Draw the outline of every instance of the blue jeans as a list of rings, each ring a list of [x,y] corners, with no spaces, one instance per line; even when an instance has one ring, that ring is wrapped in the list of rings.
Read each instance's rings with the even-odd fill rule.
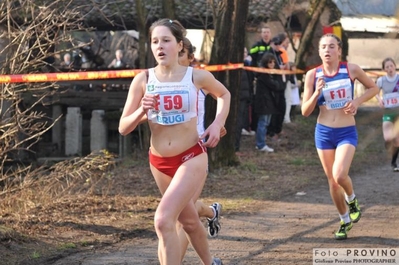
[[[258,148],[259,149],[263,148],[266,144],[266,138],[267,128],[270,123],[271,117],[272,115],[268,114],[270,115],[260,115],[258,116],[258,120],[256,134],[256,145]]]

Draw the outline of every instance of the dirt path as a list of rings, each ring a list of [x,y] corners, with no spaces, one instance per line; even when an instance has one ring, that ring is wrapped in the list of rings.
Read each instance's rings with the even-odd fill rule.
[[[349,233],[349,239],[342,241],[333,240],[333,232],[338,228],[339,222],[338,216],[330,198],[326,183],[320,187],[314,187],[304,190],[305,195],[292,195],[279,201],[265,201],[264,210],[254,215],[247,216],[238,214],[230,215],[222,219],[222,229],[218,238],[209,240],[212,253],[222,259],[225,265],[240,264],[262,265],[267,264],[312,264],[312,248],[365,248],[369,247],[388,248],[397,248],[399,244],[399,213],[398,209],[399,199],[399,174],[391,172],[385,161],[370,161],[378,165],[372,170],[368,171],[368,175],[356,175],[352,176],[356,193],[363,211],[363,217],[353,228]],[[123,242],[101,249],[93,249],[89,252],[78,253],[51,264],[58,265],[100,265],[105,264],[109,265],[134,264],[147,265],[158,264],[157,257],[157,240],[153,238],[141,238]],[[190,248],[183,264],[190,265],[201,264],[194,251]]]

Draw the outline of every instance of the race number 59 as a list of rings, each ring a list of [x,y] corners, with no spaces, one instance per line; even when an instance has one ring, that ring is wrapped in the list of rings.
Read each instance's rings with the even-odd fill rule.
[[[163,99],[164,109],[166,110],[170,110],[174,109],[177,110],[181,109],[183,105],[183,101],[181,95],[176,95],[170,96],[172,95],[166,95],[168,96],[164,96]]]

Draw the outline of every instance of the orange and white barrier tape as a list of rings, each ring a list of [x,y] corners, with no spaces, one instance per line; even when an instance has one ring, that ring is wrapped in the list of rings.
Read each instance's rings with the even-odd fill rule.
[[[240,69],[244,67],[244,64],[242,63],[234,63],[236,64],[218,65],[202,65],[196,66],[196,68],[203,69],[212,72],[216,71],[233,70]]]
[[[15,74],[17,75],[0,75],[0,84],[5,83],[18,83],[51,82],[74,81],[88,80],[105,79],[132,78],[145,69],[127,69],[123,70],[92,71],[67,72],[53,73]],[[203,65],[193,66],[196,68],[207,70],[211,72],[220,71],[224,71],[242,69],[255,72],[264,73],[285,75],[296,74],[302,74],[307,72],[299,69],[294,71],[288,70],[271,69],[247,66],[242,63],[229,64],[224,65]],[[371,70],[369,71],[365,70],[366,74],[372,77],[377,77],[385,75],[387,72]]]
[[[0,83],[21,83],[44,82],[69,81],[86,80],[104,79],[119,78],[130,78],[136,76],[139,72],[144,71],[139,69],[135,69],[133,70],[122,70],[100,71],[74,72],[52,73],[41,73],[29,74],[7,75],[0,75]]]
[[[282,75],[285,74],[294,74],[305,73],[305,71],[301,70],[291,71],[293,70],[285,70],[273,69],[254,67],[246,66],[245,67],[243,63],[237,63],[237,64],[217,65],[209,65],[203,66],[205,65],[200,65],[198,68],[207,70],[212,72],[213,71],[234,70],[239,69],[243,69],[251,71],[263,73],[278,74]]]
[[[367,71],[366,73],[371,76],[378,76],[376,77],[386,75],[386,72],[384,71]]]
[[[246,70],[262,73],[277,74],[282,75],[287,74],[285,75],[298,74],[305,73],[305,71],[301,70],[294,70],[296,71],[288,70],[274,69],[264,68],[254,67],[244,66],[243,68]]]
[[[101,79],[132,78],[145,69],[129,69],[127,70],[118,70],[96,71],[63,72],[61,73],[41,73],[27,74],[5,75],[0,75],[0,83],[28,83],[49,82],[72,81],[92,80]],[[300,70],[293,71],[261,68],[244,66],[243,62],[234,64],[220,65],[204,65],[196,66],[197,68],[207,70],[211,72],[242,69],[263,73],[278,74],[291,74],[304,73],[304,71]]]

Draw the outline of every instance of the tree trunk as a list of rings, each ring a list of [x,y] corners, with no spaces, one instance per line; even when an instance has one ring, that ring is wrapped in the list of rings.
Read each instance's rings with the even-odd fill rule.
[[[148,36],[147,35],[146,19],[147,15],[146,9],[144,8],[144,4],[142,0],[135,0],[137,16],[137,26],[139,33],[139,46],[138,50],[141,51],[146,51],[146,44]],[[146,52],[139,52],[139,65],[140,69],[142,69],[146,68]]]
[[[243,51],[245,43],[245,30],[249,4],[249,1],[231,0],[225,0],[220,3],[217,17],[214,18],[215,24],[215,37],[210,64],[226,64],[230,62],[234,63],[243,62]],[[232,96],[231,101],[230,112],[225,125],[228,133],[220,142],[216,148],[209,150],[209,163],[210,169],[238,163],[234,151],[235,142],[236,120],[241,77],[240,70],[231,70],[229,71],[214,72],[215,77],[228,88]],[[206,103],[206,124],[208,125],[213,121],[216,110],[216,101],[208,97]]]
[[[239,107],[241,84],[241,79],[242,69],[232,70],[227,72],[227,75],[229,87],[228,88],[231,94],[231,99],[230,114],[227,119],[226,124],[226,129],[230,132],[221,143],[220,157],[226,157],[225,165],[234,164],[239,163],[235,154],[235,146],[237,126],[237,112]],[[232,35],[229,49],[230,61],[232,63],[242,63],[243,61],[245,41],[246,24],[249,5],[248,1],[235,0],[235,17],[232,18],[234,22],[232,26]]]
[[[173,20],[176,19],[175,8],[175,1],[173,0],[162,0],[163,12],[163,16],[165,17]]]
[[[315,11],[311,14],[311,18],[302,35],[301,40],[301,44],[298,48],[296,56],[296,60],[295,62],[297,66],[297,68],[301,69],[305,69],[306,67],[306,62],[307,50],[312,41],[314,37],[314,32],[320,17],[324,10],[327,4],[327,0],[321,0],[317,1],[314,1],[310,9]]]
[[[139,34],[139,49],[138,47],[139,53],[139,65],[140,69],[145,69],[148,67],[147,62],[147,58],[150,58],[151,55],[149,49],[147,49],[148,37],[148,28],[146,22],[147,17],[148,13],[145,8],[145,3],[141,0],[135,0],[136,4],[137,19],[137,23]],[[150,131],[147,123],[144,123],[139,126],[138,130],[142,130],[142,134],[143,150],[149,150],[150,135]],[[148,53],[150,56],[146,57]]]

